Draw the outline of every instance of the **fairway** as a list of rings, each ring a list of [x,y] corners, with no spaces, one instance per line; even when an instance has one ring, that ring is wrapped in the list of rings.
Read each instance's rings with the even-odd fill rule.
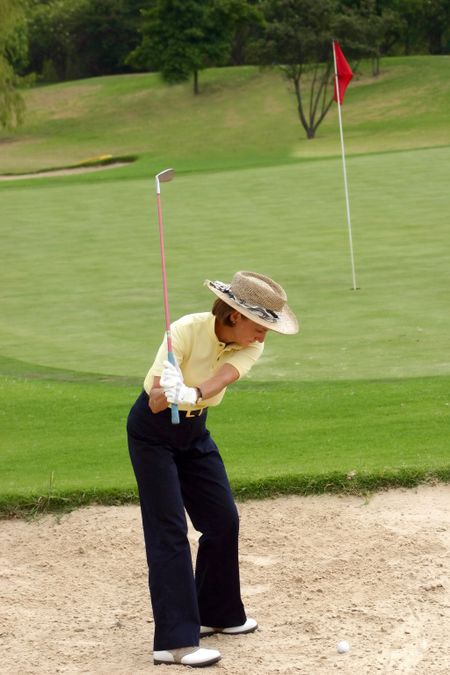
[[[106,151],[141,155],[136,164],[99,173],[0,183],[2,248],[0,354],[2,416],[0,502],[6,511],[14,504],[30,504],[44,495],[81,501],[125,501],[135,496],[124,431],[125,419],[165,331],[153,175],[172,164],[178,175],[163,191],[171,317],[211,308],[212,296],[202,285],[206,278],[228,281],[237,269],[254,269],[280,280],[301,323],[301,333],[290,338],[269,334],[263,359],[245,381],[237,385],[211,417],[236,493],[258,496],[286,491],[361,490],[387,484],[404,484],[449,475],[448,413],[450,384],[448,278],[450,251],[448,244],[450,144],[448,59],[386,59],[386,72],[376,83],[364,77],[347,94],[343,123],[348,125],[348,169],[358,291],[351,290],[351,272],[337,122],[334,110],[315,141],[301,141],[298,122],[289,119],[290,96],[274,73],[262,75],[250,69],[205,72],[205,98],[189,105],[209,106],[188,119],[193,128],[183,128],[174,112],[163,129],[152,128],[160,146],[153,148],[134,118],[125,125],[121,143],[114,143],[114,126],[109,129],[109,145],[105,147],[105,116],[118,111],[101,103],[120,91],[114,105],[129,111],[129,96],[146,98],[149,82],[154,89],[156,110],[166,96],[180,102],[187,94],[183,87],[165,88],[152,76],[126,76],[44,87],[29,94],[35,105],[26,130],[32,139],[28,160],[24,132],[0,156],[0,173],[33,169],[73,162]],[[60,136],[53,138],[55,108],[43,109],[43,100],[55,104],[75,95],[79,86],[79,126],[60,121]],[[83,111],[97,95],[99,120],[92,122],[93,143],[83,137]],[[425,94],[437,90],[428,109],[408,107],[414,80]],[[272,106],[253,123],[255,101],[270,91]],[[208,123],[216,142],[191,147]],[[230,96],[232,77],[241,88],[242,98]],[[228,125],[217,116],[228,107]],[[412,68],[421,65],[420,76],[415,80]],[[147,127],[157,119],[149,109]]]

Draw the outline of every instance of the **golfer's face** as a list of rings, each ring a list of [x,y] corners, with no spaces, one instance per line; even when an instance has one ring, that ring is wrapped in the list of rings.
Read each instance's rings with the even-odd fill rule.
[[[262,343],[264,342],[268,329],[267,329],[240,314],[234,327],[235,337],[235,342],[242,346],[247,346],[256,341]]]

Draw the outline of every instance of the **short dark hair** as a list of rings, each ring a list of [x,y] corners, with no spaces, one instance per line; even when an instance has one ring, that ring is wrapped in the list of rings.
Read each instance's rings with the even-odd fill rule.
[[[233,324],[230,317],[233,312],[237,311],[220,298],[217,298],[214,303],[212,309],[212,313],[222,325],[226,325],[232,328]]]

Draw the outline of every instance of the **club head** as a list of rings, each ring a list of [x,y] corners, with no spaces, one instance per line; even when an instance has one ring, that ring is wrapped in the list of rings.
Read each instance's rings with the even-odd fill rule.
[[[171,181],[174,175],[174,170],[170,168],[169,168],[162,171],[155,176],[156,188],[157,195],[161,194],[160,193],[160,182],[167,182]]]
[[[156,178],[157,178],[159,182],[167,182],[171,181],[174,175],[174,171],[172,168],[168,168],[157,174]]]

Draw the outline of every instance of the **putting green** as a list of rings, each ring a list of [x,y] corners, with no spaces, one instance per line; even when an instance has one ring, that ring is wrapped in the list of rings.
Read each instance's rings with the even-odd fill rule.
[[[450,373],[447,343],[450,326],[446,289],[449,265],[447,207],[450,178],[450,148],[444,148],[352,157],[348,161],[358,291],[351,291],[351,272],[340,159],[327,159],[293,165],[222,172],[180,175],[162,190],[170,297],[172,317],[210,307],[213,298],[202,286],[204,278],[229,279],[236,269],[258,269],[278,279],[287,287],[290,303],[300,316],[303,331],[293,338],[270,335],[263,363],[256,369],[252,378],[314,380],[441,375]],[[41,179],[21,188],[2,189],[3,244],[1,353],[6,356],[50,367],[140,377],[146,369],[164,330],[154,179],[94,181],[85,183],[72,179]]]

